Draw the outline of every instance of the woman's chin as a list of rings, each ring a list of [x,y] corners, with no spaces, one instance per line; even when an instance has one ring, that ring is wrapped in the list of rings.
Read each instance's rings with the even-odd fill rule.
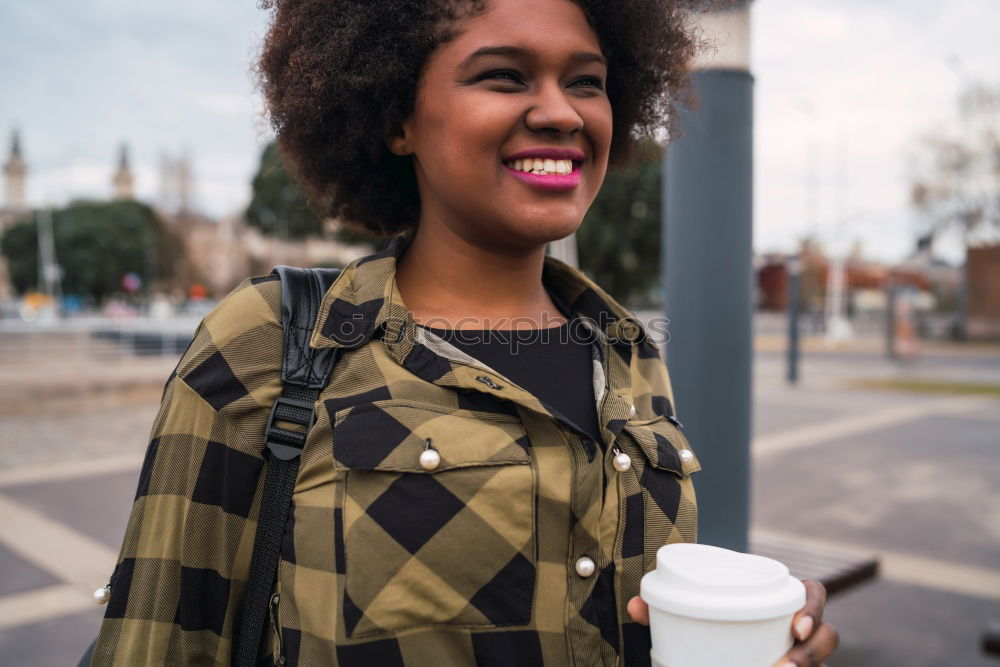
[[[579,228],[585,211],[574,207],[546,207],[532,206],[522,207],[512,206],[506,209],[494,210],[492,215],[478,215],[475,223],[466,229],[473,234],[468,239],[475,238],[477,243],[483,243],[498,250],[504,248],[520,251],[531,250],[543,245],[568,237]],[[453,228],[454,232],[464,236],[464,232]],[[470,215],[466,220],[474,217]]]
[[[511,221],[512,232],[518,236],[529,239],[535,244],[548,243],[562,239],[574,233],[579,227],[582,221],[584,211],[579,211],[574,208],[570,210],[535,207],[520,213],[516,219]]]
[[[529,221],[519,221],[516,229],[511,231],[511,236],[519,239],[521,244],[525,246],[537,246],[561,240],[573,234],[579,226],[581,221],[577,218],[568,219],[537,219]]]

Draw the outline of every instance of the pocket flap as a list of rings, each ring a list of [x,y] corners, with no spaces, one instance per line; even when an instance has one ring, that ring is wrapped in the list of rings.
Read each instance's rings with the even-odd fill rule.
[[[702,468],[687,439],[681,429],[666,417],[659,417],[651,421],[626,424],[625,429],[635,440],[652,466],[656,468],[670,471],[683,478]]]
[[[436,473],[457,468],[477,466],[492,466],[530,463],[529,443],[521,422],[513,415],[489,414],[401,400],[388,400],[361,404],[337,413],[333,429],[333,453],[336,470],[371,470],[397,472]],[[425,470],[420,463],[420,456],[428,444],[440,454],[440,462],[433,471]]]

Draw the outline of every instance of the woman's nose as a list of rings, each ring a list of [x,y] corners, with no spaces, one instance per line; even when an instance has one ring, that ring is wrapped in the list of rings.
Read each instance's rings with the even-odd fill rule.
[[[526,115],[525,122],[529,129],[537,131],[549,131],[564,134],[571,134],[581,129],[584,124],[583,118],[577,111],[561,86],[557,84],[541,86],[534,97],[532,106]]]

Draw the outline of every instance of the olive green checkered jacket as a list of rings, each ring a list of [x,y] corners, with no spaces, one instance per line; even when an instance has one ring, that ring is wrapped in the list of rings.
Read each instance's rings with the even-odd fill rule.
[[[673,416],[672,393],[665,367],[637,321],[580,272],[547,257],[544,283],[595,334],[593,380],[603,444],[579,434],[539,399],[412,321],[394,285],[396,260],[407,241],[399,236],[386,250],[351,263],[326,293],[310,345],[344,349],[316,406],[317,419],[303,452],[279,564],[262,664],[388,666],[649,664],[649,630],[632,622],[625,608],[663,543],[696,540],[696,506],[690,475],[699,466]],[[245,280],[205,318],[167,385],[153,428],[92,665],[228,665],[232,656],[263,488],[263,434],[270,407],[281,391],[282,338],[279,283],[274,276]],[[440,465],[428,472],[418,460],[428,444],[440,454]],[[611,462],[616,453],[628,454],[633,465],[620,473]],[[594,573],[582,576],[575,567],[581,557],[595,561]]]

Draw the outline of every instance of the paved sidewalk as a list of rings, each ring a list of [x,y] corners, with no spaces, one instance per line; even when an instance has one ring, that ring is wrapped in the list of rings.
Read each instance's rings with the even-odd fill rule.
[[[804,359],[800,385],[792,389],[785,382],[783,356],[758,352],[755,361],[755,421],[752,516],[755,530],[880,555],[881,577],[831,600],[826,615],[841,631],[841,647],[829,667],[903,666],[907,667],[984,666],[1000,664],[979,654],[979,637],[990,619],[1000,619],[1000,454],[1000,398],[847,389],[844,381],[860,377],[884,377],[907,371],[938,379],[969,376],[962,370],[973,364],[982,381],[1000,384],[1000,355],[937,358],[902,369],[874,354],[814,354]]]

